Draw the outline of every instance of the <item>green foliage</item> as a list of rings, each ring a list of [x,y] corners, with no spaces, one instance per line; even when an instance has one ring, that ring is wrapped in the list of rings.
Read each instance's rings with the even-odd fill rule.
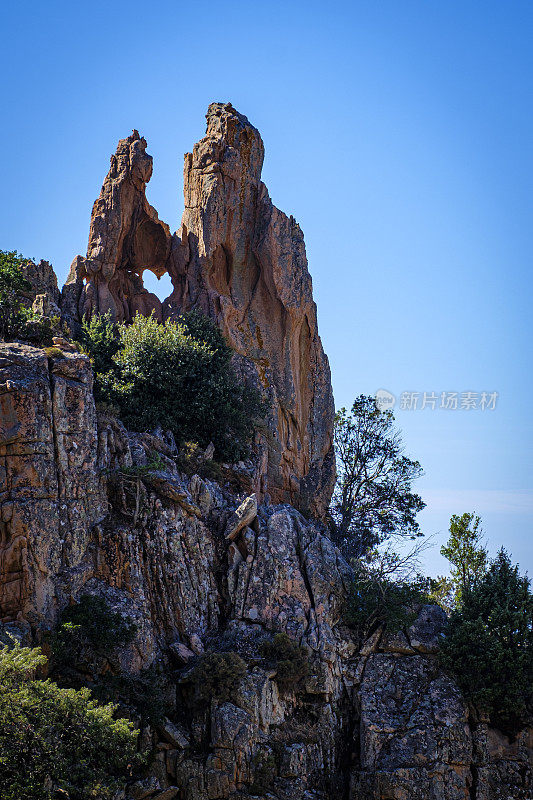
[[[195,694],[195,699],[201,703],[209,702],[212,698],[221,701],[229,701],[239,682],[245,675],[247,671],[246,663],[236,652],[211,652],[202,656],[188,677],[193,683]]]
[[[143,724],[147,723],[153,726],[160,724],[165,715],[164,684],[164,679],[154,668],[149,667],[137,674],[123,673],[116,675],[106,673],[97,683],[92,690],[93,695],[98,701],[107,703],[112,702],[135,712],[139,715]]]
[[[197,474],[201,477],[221,482],[223,481],[224,475],[221,465],[211,459],[206,459],[204,455],[204,449],[199,447],[195,442],[184,442],[180,449],[176,462],[179,470],[190,476]]]
[[[145,465],[133,465],[129,467],[122,467],[120,472],[125,475],[129,475],[133,477],[139,477],[163,470],[166,468],[166,464],[159,454],[155,454]]]
[[[455,588],[452,580],[445,576],[437,576],[436,578],[428,577],[427,593],[430,602],[437,604],[446,611],[450,613],[456,605]]]
[[[460,603],[464,591],[477,583],[486,572],[488,556],[486,549],[481,544],[482,531],[480,527],[481,521],[479,517],[472,513],[465,513],[461,516],[453,515],[450,521],[450,536],[446,544],[440,549],[440,553],[452,563],[451,576],[456,603]]]
[[[452,613],[440,657],[442,665],[453,672],[467,699],[472,701],[489,716],[494,725],[513,731],[526,724],[533,710],[533,597],[527,576],[520,576],[517,565],[512,565],[508,554],[502,549],[487,571],[475,581],[468,582],[463,588],[460,607]]]
[[[355,565],[356,578],[354,582],[352,594],[348,602],[345,615],[346,623],[355,628],[361,638],[366,638],[381,625],[390,632],[396,632],[409,625],[415,620],[417,610],[421,605],[430,601],[427,592],[427,579],[417,576],[410,579],[394,579],[379,572],[370,565],[359,563]]]
[[[51,640],[52,650],[56,659],[60,663],[74,666],[81,652],[87,649],[100,654],[105,654],[117,647],[125,646],[131,642],[135,635],[135,626],[128,618],[124,618],[119,612],[113,612],[103,598],[91,595],[83,595],[77,603],[64,609],[60,617],[58,626]]]
[[[119,407],[122,421],[133,430],[147,431],[159,426],[171,430],[179,443],[193,441],[203,448],[213,441],[218,458],[234,461],[246,456],[256,422],[263,410],[259,396],[238,379],[231,365],[232,352],[215,324],[198,312],[190,312],[177,322],[169,321],[161,325],[155,318],[137,315],[131,325],[113,325],[109,319],[97,318],[85,323],[83,345],[94,360],[96,396],[99,401],[107,401]]]
[[[261,751],[256,753],[252,760],[252,766],[253,782],[250,786],[249,790],[251,794],[260,795],[265,795],[273,788],[274,780],[277,774],[277,765],[274,753],[270,751]]]
[[[404,455],[400,433],[394,427],[394,417],[391,411],[378,411],[374,398],[362,395],[354,401],[350,414],[344,408],[336,413],[334,436],[337,464],[337,480],[330,510],[332,538],[348,558],[360,558],[371,548],[395,535],[413,539],[422,535],[415,515],[426,506],[420,497],[411,491],[411,483],[422,474],[420,464]]]
[[[275,664],[276,670],[276,681],[281,690],[289,690],[295,688],[309,673],[308,655],[305,649],[292,640],[285,632],[276,634],[272,640],[266,640],[261,643],[259,649],[261,654],[264,659]]]
[[[28,320],[32,317],[32,313],[24,305],[23,300],[25,296],[32,288],[30,283],[24,276],[20,267],[28,261],[15,251],[0,251],[0,338],[5,339],[14,338],[20,334]]]
[[[51,800],[57,788],[67,792],[71,800],[110,799],[138,762],[136,751],[137,732],[131,723],[123,719],[114,719],[115,706],[111,705],[100,706],[91,698],[89,690],[62,689],[49,680],[43,681],[34,679],[35,669],[47,661],[39,650],[17,646],[0,648],[0,795],[3,800]]]
[[[50,346],[54,336],[65,334],[65,330],[62,328],[60,318],[57,316],[49,317],[40,315],[29,308],[24,307],[22,314],[24,322],[19,329],[17,335],[35,345],[46,346]],[[48,349],[57,349],[48,347]],[[60,352],[61,356],[65,354]]]
[[[115,419],[119,417],[120,411],[119,407],[112,403],[105,401],[98,401],[96,404],[96,410],[98,414],[104,417]]]
[[[103,380],[103,376],[116,371],[116,365],[114,359],[120,348],[120,343],[117,326],[112,322],[111,315],[108,311],[105,315],[94,314],[90,319],[84,317],[79,339],[79,343],[83,351],[91,357],[95,376],[94,387],[94,394],[97,402],[106,401],[107,397],[107,386],[109,382],[109,376]]]
[[[59,347],[55,346],[45,347],[45,353],[48,358],[57,358],[65,356],[63,352]]]

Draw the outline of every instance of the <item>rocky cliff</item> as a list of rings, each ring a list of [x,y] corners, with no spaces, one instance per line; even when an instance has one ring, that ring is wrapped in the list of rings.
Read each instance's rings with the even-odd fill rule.
[[[412,626],[393,635],[378,630],[365,642],[344,624],[344,608],[352,588],[353,572],[329,539],[320,521],[329,501],[334,473],[332,442],[333,405],[328,364],[319,337],[302,233],[296,222],[274,207],[260,178],[264,146],[256,129],[227,103],[209,106],[206,135],[185,158],[185,210],[180,233],[172,235],[145,197],[153,165],[137,131],[119,144],[92,214],[87,257],[77,256],[60,298],[51,266],[43,262],[28,272],[38,309],[64,318],[75,331],[84,314],[109,311],[115,319],[129,321],[137,311],[163,320],[196,307],[213,317],[237,353],[234,360],[244,379],[256,384],[270,401],[267,430],[257,436],[253,460],[212,468],[208,452],[196,471],[184,470],[171,432],[131,432],[108,412],[97,412],[92,391],[93,376],[89,359],[62,338],[49,350],[18,342],[0,344],[0,627],[26,642],[44,646],[63,609],[86,594],[104,598],[109,607],[135,622],[135,640],[77,665],[77,680],[93,685],[106,677],[143,680],[144,691],[164,707],[157,720],[142,720],[140,746],[153,754],[146,776],[120,791],[114,800],[334,800],[532,800],[531,730],[512,739],[492,728],[463,699],[453,679],[439,668],[437,655],[447,617],[438,606],[422,606]],[[239,666],[224,693],[213,692],[201,703],[201,670],[206,654],[239,654]],[[163,304],[142,286],[143,270],[170,274],[174,291]],[[269,657],[276,634],[284,634],[304,664]],[[300,680],[286,679],[292,668]]]
[[[152,173],[152,158],[146,152],[146,141],[136,132],[120,142],[92,213],[87,256],[74,259],[63,293],[62,314],[74,330],[84,314],[110,312],[115,319],[128,321],[138,312],[164,319],[197,307],[214,318],[235,350],[242,374],[269,398],[268,431],[256,440],[259,462],[253,478],[253,488],[260,499],[268,494],[273,502],[290,502],[302,511],[323,517],[331,497],[335,468],[332,448],[333,404],[329,367],[319,336],[302,231],[292,216],[288,217],[273,205],[261,180],[264,148],[259,132],[229,104],[211,103],[207,114],[207,134],[185,158],[184,177],[185,209],[180,232],[173,235],[146,198],[145,190]],[[173,293],[163,303],[143,287],[142,274],[147,268],[159,276],[168,272],[173,284]]]
[[[512,739],[491,728],[467,707],[454,681],[439,669],[436,654],[447,620],[438,606],[424,606],[411,627],[392,636],[379,630],[363,643],[343,623],[343,609],[352,578],[351,570],[318,523],[308,521],[291,505],[258,504],[232,489],[231,469],[217,482],[179,471],[172,436],[161,431],[129,433],[116,418],[95,413],[89,360],[72,348],[47,358],[44,350],[17,343],[0,345],[1,462],[0,585],[2,625],[26,641],[39,642],[54,623],[61,608],[87,593],[104,597],[113,609],[135,620],[135,641],[84,670],[107,674],[135,673],[152,666],[164,677],[165,719],[142,728],[141,743],[154,749],[148,776],[126,788],[116,799],[215,800],[222,798],[274,800],[528,800],[531,796],[531,731]],[[203,704],[191,703],[191,679],[204,651],[239,653],[247,668],[234,679],[228,694]],[[289,686],[281,680],[280,666],[261,657],[261,642],[282,631],[304,649],[309,668],[300,684]]]

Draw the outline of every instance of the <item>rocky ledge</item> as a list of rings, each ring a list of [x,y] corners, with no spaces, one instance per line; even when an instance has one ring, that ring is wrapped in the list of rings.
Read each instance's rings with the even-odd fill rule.
[[[511,740],[469,710],[452,678],[439,669],[437,652],[447,619],[438,606],[423,606],[412,626],[391,636],[378,629],[368,641],[360,642],[343,622],[343,610],[352,582],[352,572],[319,523],[307,520],[291,505],[264,503],[238,490],[251,464],[224,465],[217,481],[179,470],[173,436],[160,430],[144,434],[128,432],[116,418],[96,413],[89,360],[73,348],[48,358],[44,350],[21,344],[0,345],[0,452],[3,489],[0,498],[0,612],[3,625],[26,641],[41,642],[64,607],[86,593],[104,597],[112,608],[132,618],[137,627],[133,642],[93,668],[101,672],[133,675],[154,666],[164,678],[165,719],[142,728],[141,744],[154,750],[150,773],[119,795],[134,800],[216,800],[220,798],[275,800],[528,800],[531,796],[531,730]],[[206,652],[238,652],[247,668],[235,678],[227,696],[195,706],[187,702],[191,674]],[[298,685],[286,686],[277,667],[261,657],[260,643],[282,631],[305,651],[308,669]]]

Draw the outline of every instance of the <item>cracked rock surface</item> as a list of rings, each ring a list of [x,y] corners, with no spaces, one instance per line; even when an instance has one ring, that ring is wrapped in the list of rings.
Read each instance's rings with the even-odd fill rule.
[[[319,523],[308,520],[289,504],[248,503],[245,523],[230,541],[225,536],[234,514],[249,495],[232,490],[230,481],[218,483],[178,471],[172,438],[160,431],[144,434],[128,432],[116,418],[95,413],[89,359],[75,351],[48,359],[42,349],[19,344],[0,344],[0,474],[0,614],[4,628],[37,643],[54,623],[61,608],[84,593],[97,594],[136,623],[135,641],[97,668],[134,674],[157,665],[165,677],[166,718],[158,725],[143,727],[141,741],[154,752],[149,775],[124,790],[122,797],[215,800],[219,798],[283,800],[531,800],[531,730],[513,740],[479,720],[465,704],[454,680],[439,669],[437,648],[446,628],[446,617],[437,606],[423,606],[410,628],[391,635],[378,630],[363,643],[343,624],[343,608],[352,580],[352,572]],[[194,690],[190,679],[204,652],[238,652],[246,666],[223,699],[213,696],[206,704],[186,705]],[[278,663],[267,663],[260,655],[260,642],[282,632],[305,650],[308,673],[294,686],[277,683]],[[158,469],[152,473],[140,470],[157,455]]]
[[[137,131],[120,140],[91,215],[87,255],[75,257],[61,299],[61,316],[75,332],[84,314],[109,312],[113,319],[131,321],[137,312],[146,316],[153,313],[158,320],[173,318],[190,309],[198,309],[213,318],[236,353],[235,365],[244,379],[268,399],[266,431],[256,436],[257,468],[248,478],[249,492],[277,503],[289,503],[320,518],[326,514],[336,475],[332,445],[334,409],[329,364],[320,339],[303,234],[296,220],[274,207],[261,176],[265,148],[258,130],[229,103],[212,103],[208,108],[206,134],[184,158],[185,208],[180,230],[173,234],[146,199],[146,187],[152,174],[153,158],[146,152],[147,142]],[[163,303],[143,286],[142,275],[147,268],[159,277],[167,272],[173,284],[173,292]]]

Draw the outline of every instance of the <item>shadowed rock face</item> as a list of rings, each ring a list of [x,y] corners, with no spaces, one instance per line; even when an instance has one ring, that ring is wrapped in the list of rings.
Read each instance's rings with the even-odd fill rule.
[[[146,143],[136,132],[120,142],[92,214],[87,258],[76,257],[63,292],[63,314],[75,328],[83,314],[110,311],[114,318],[129,321],[137,311],[165,319],[196,307],[213,318],[237,353],[237,368],[269,398],[268,431],[257,438],[258,466],[252,488],[260,499],[268,493],[274,502],[290,502],[303,511],[324,517],[335,481],[332,435],[334,409],[329,366],[320,341],[302,231],[292,216],[288,217],[273,205],[261,177],[264,149],[259,132],[229,104],[213,103],[208,110],[206,135],[185,158],[184,175],[185,208],[180,235],[171,233],[145,198],[145,188],[152,171],[152,158],[145,153]],[[168,271],[175,289],[164,303],[143,288],[141,276],[146,267],[159,276]]]
[[[89,359],[73,349],[47,357],[43,349],[17,343],[0,343],[0,643],[11,633],[26,642],[42,643],[61,609],[84,594],[95,595],[135,623],[135,640],[75,665],[81,678],[95,680],[105,675],[133,676],[150,665],[159,665],[166,682],[161,691],[169,718],[156,730],[143,723],[140,742],[153,753],[147,776],[114,800],[168,800],[396,800],[532,800],[532,729],[524,729],[514,740],[492,728],[466,704],[455,681],[439,667],[438,648],[447,627],[446,615],[438,606],[423,606],[412,625],[394,633],[378,629],[364,643],[342,623],[347,600],[353,595],[353,572],[318,523],[307,520],[289,505],[269,506],[235,493],[229,485],[180,473],[174,439],[161,431],[132,433],[105,411],[96,412]],[[247,663],[245,674],[235,677],[228,698],[213,696],[208,708],[192,701],[188,672],[203,651],[238,652]],[[278,673],[280,665],[262,657],[259,644],[281,631],[304,649],[309,672],[293,687],[285,685]]]

